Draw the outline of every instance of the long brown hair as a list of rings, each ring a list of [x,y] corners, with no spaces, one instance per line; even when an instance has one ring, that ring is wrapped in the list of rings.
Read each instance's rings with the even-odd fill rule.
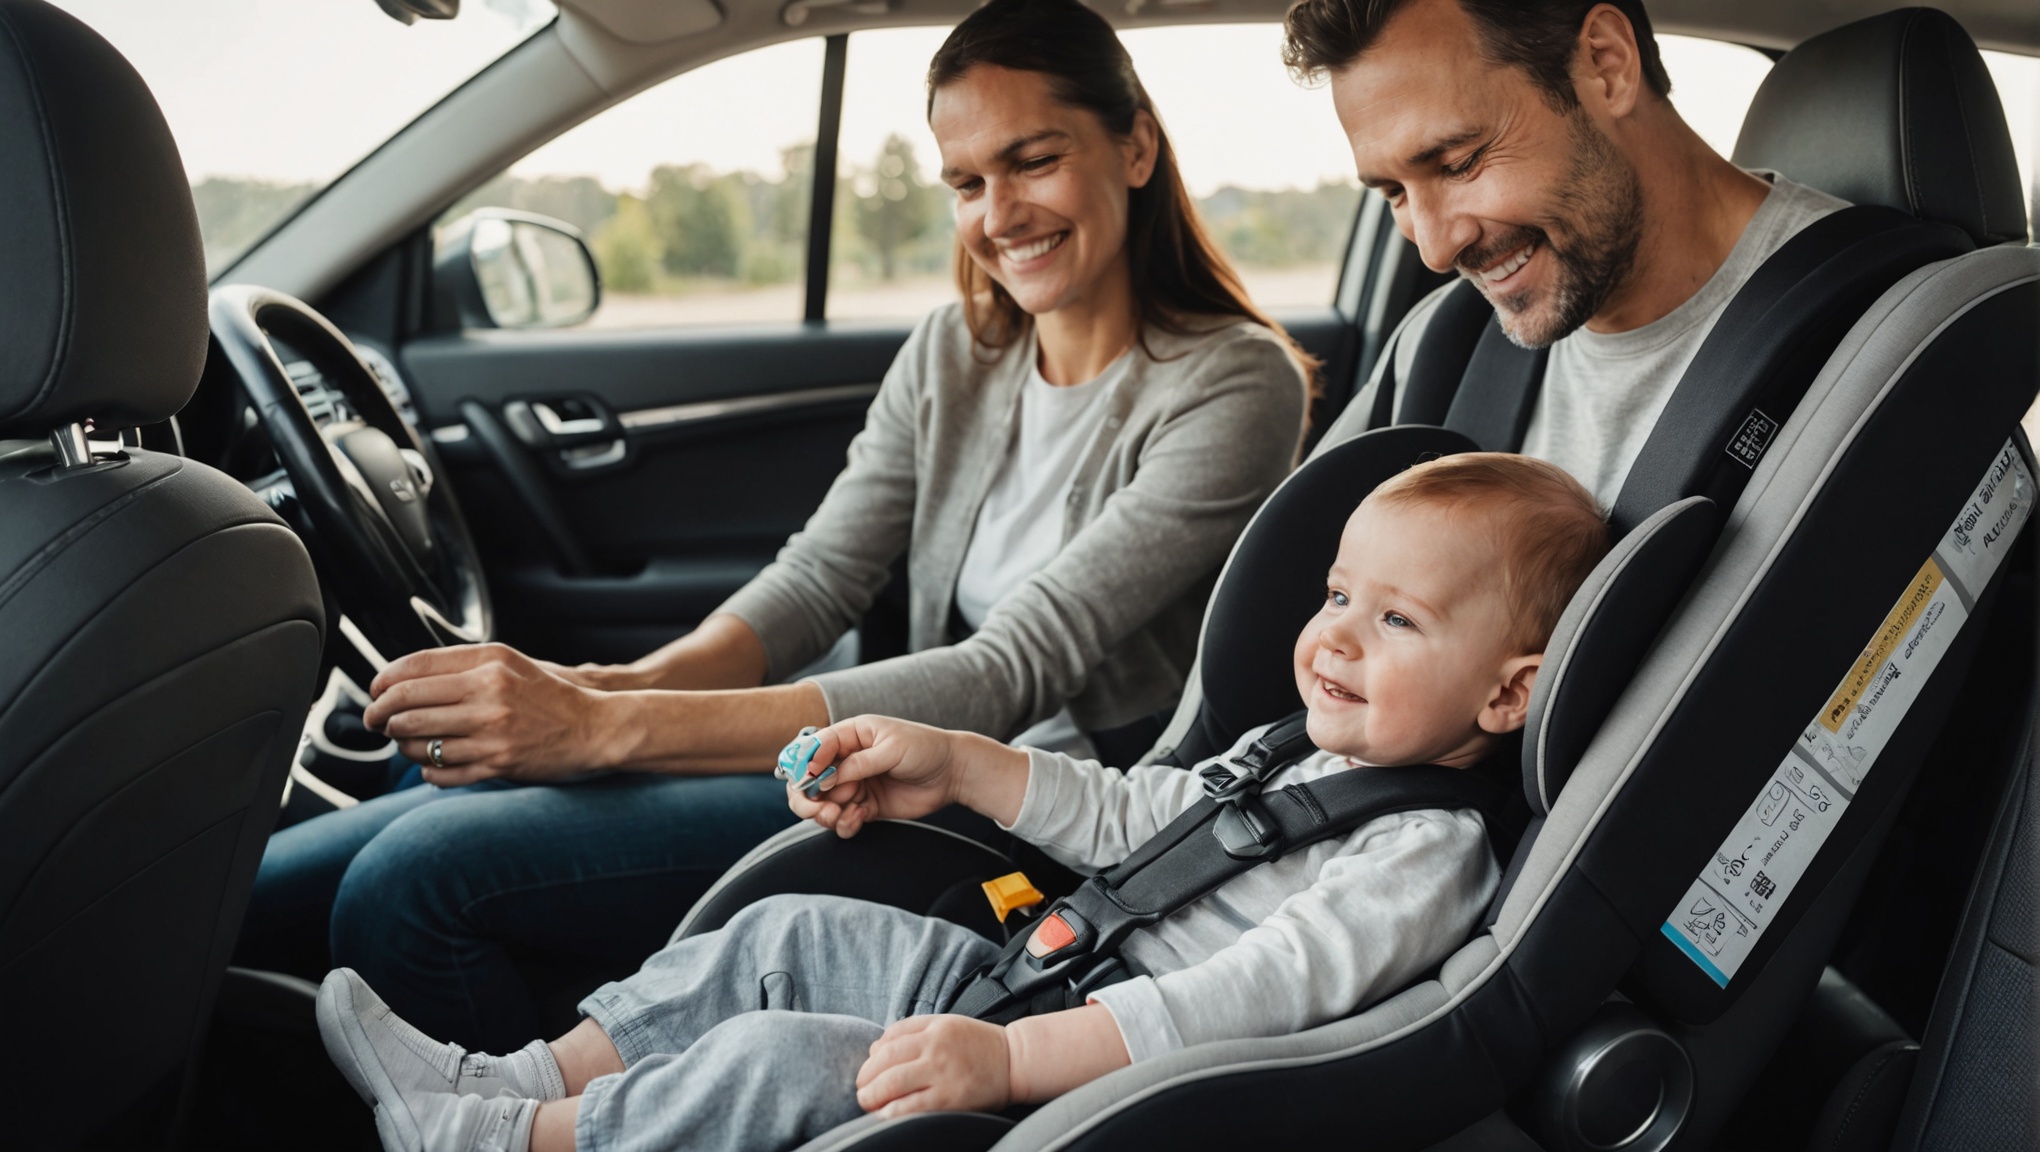
[[[1148,112],[1157,123],[1157,162],[1147,184],[1130,190],[1126,245],[1133,293],[1140,313],[1143,350],[1147,326],[1178,335],[1200,331],[1196,317],[1229,316],[1250,320],[1275,332],[1314,382],[1317,362],[1250,301],[1233,267],[1210,239],[1185,186],[1171,144],[1126,51],[1108,22],[1077,0],[991,0],[958,24],[932,59],[927,79],[931,114],[936,91],[981,64],[1043,74],[1059,102],[1095,113],[1109,132],[1123,138],[1132,132],[1138,112]],[[1029,318],[1012,296],[971,259],[959,236],[954,268],[973,340],[990,349],[1006,349],[1025,332]]]

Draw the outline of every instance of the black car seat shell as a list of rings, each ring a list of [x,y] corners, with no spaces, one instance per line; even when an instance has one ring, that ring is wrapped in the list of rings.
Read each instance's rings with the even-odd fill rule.
[[[100,436],[173,416],[196,388],[207,345],[206,282],[196,216],[175,145],[152,97],[124,58],[80,22],[39,0],[0,0],[0,295],[0,693],[0,1014],[13,1038],[0,1072],[28,1107],[10,1123],[9,1145],[60,1148],[90,1139],[127,1144],[160,1143],[176,1115],[312,696],[325,623],[318,585],[301,542],[263,502],[229,476],[170,454],[93,451],[83,421]]]

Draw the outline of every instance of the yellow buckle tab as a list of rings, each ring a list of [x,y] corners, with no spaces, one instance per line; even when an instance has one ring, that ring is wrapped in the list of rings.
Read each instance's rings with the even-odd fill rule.
[[[1022,872],[1014,872],[986,882],[981,885],[998,920],[1003,924],[1010,912],[1035,906],[1045,901],[1044,895],[1036,889]]]

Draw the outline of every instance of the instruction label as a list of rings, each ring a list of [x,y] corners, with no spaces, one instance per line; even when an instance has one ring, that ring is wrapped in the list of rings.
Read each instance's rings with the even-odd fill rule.
[[[2007,442],[1930,557],[1923,563],[1821,711],[1809,723],[1768,782],[1660,928],[1717,986],[1727,986],[1828,838],[1951,643],[2028,518],[2035,495],[2034,479],[2014,444]]]

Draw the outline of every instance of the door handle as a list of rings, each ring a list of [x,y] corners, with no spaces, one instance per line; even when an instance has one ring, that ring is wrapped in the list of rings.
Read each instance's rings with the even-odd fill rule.
[[[556,439],[573,438],[593,434],[600,434],[611,430],[610,421],[602,414],[569,416],[563,417],[552,403],[542,401],[530,402],[530,410],[544,430]]]
[[[623,464],[631,453],[623,425],[599,398],[586,394],[537,399],[519,399],[506,402],[502,408],[504,424],[524,446],[540,456],[555,471],[564,474],[583,474]]]

